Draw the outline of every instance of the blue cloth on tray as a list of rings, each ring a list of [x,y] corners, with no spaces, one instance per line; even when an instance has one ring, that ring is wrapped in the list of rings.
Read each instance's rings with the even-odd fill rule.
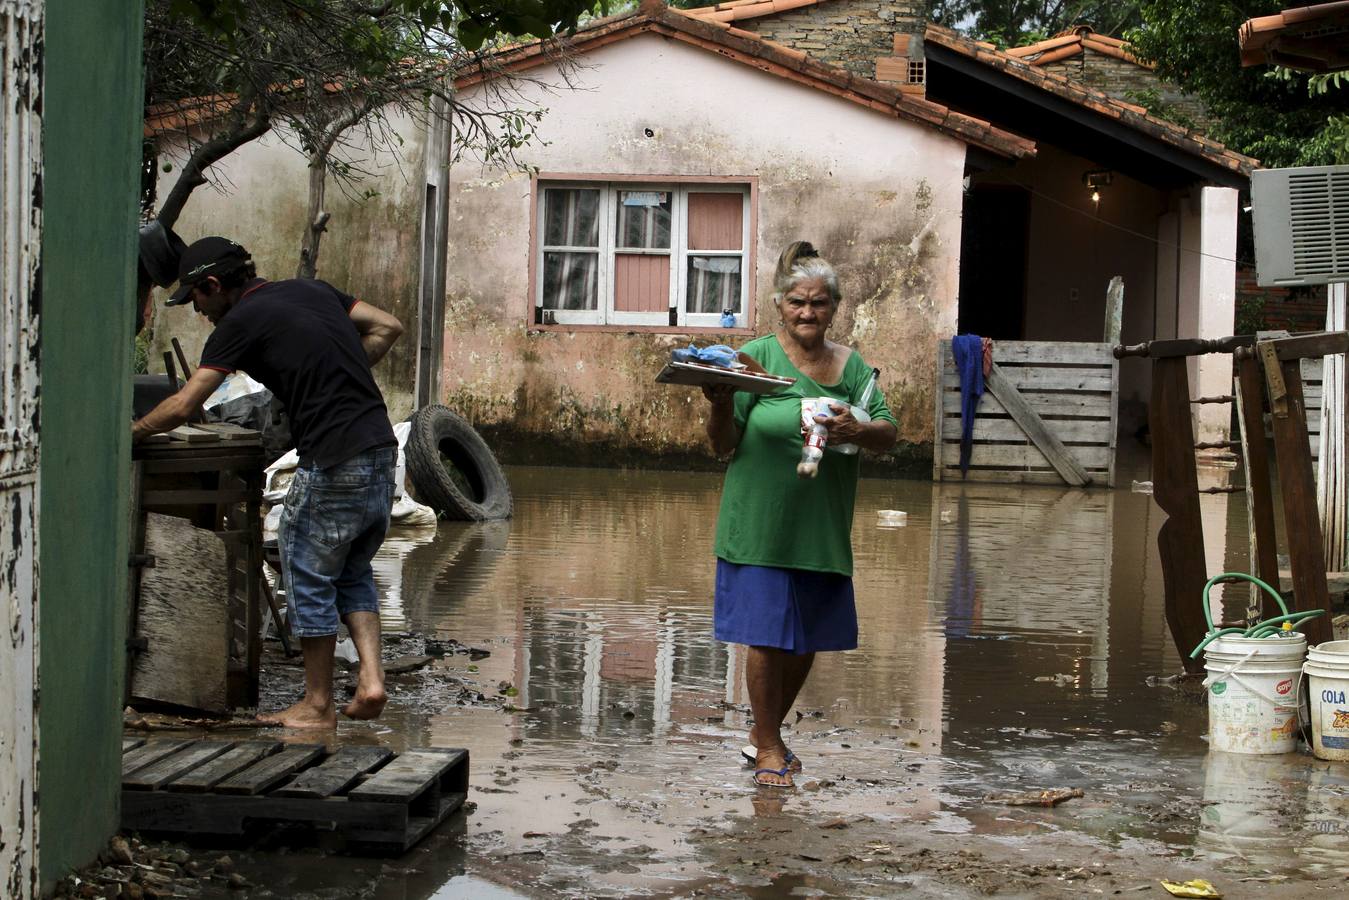
[[[856,649],[858,630],[853,586],[851,577],[835,573],[731,563],[718,558],[714,612],[714,635],[717,640],[754,646],[773,647],[797,654]]]
[[[968,468],[972,451],[972,436],[977,405],[984,390],[983,363],[983,340],[980,336],[967,334],[953,337],[952,348],[955,365],[960,379],[961,393],[961,418],[960,467],[963,476]]]

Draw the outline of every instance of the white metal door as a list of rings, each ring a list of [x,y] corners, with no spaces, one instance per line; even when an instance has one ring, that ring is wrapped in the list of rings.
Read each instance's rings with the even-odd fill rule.
[[[37,685],[38,494],[37,490],[39,383],[38,359],[41,204],[40,187],[42,0],[0,0],[0,195],[0,524],[0,607],[3,611],[4,634],[0,641],[0,836],[0,896],[28,900],[38,894],[37,733],[35,700]]]

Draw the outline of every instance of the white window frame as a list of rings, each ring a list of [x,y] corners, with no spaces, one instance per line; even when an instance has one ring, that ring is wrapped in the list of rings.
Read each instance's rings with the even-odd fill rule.
[[[536,182],[537,226],[533,265],[536,274],[533,301],[535,323],[586,326],[625,326],[721,329],[721,312],[689,313],[686,302],[688,258],[692,256],[737,257],[740,261],[740,293],[735,328],[746,328],[751,326],[750,294],[752,257],[752,186],[749,182],[651,181],[626,180],[540,179]],[[548,190],[600,190],[597,308],[593,310],[544,309],[544,256],[546,252],[594,252],[595,248],[544,246]],[[653,191],[671,194],[671,249],[618,249],[615,214],[619,192]],[[669,308],[659,313],[615,310],[615,260],[618,253],[670,256]],[[688,193],[734,193],[742,197],[741,250],[735,251],[688,249]],[[670,316],[670,309],[675,311],[673,323]]]

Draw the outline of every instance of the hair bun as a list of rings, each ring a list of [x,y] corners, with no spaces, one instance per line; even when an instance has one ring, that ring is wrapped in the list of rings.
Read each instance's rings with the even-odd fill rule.
[[[799,260],[820,257],[818,252],[809,241],[795,241],[786,247],[779,258],[776,273],[778,278],[788,277]]]

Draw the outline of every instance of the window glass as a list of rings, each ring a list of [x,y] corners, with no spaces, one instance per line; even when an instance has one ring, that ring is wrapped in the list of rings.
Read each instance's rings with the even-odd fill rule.
[[[562,189],[550,188],[545,191],[544,218],[544,245],[552,247],[599,247],[599,229],[600,191],[595,189]]]
[[[728,310],[736,314],[740,314],[741,278],[741,260],[739,256],[700,256],[692,255],[688,257],[687,282],[687,311],[691,313],[721,313]]]
[[[621,190],[616,190],[616,246],[623,249],[670,249],[672,194],[667,191]]]
[[[594,310],[598,308],[598,253],[586,253],[547,251],[544,255],[543,276],[543,307],[548,309],[569,310]]]

